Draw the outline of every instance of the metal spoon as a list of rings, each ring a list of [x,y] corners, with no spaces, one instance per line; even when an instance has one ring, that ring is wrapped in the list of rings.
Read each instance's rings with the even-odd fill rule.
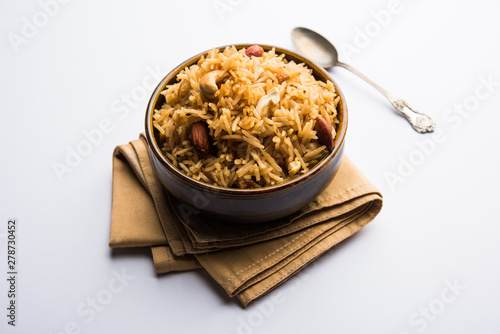
[[[334,46],[325,38],[319,34],[309,29],[301,27],[292,29],[291,36],[293,44],[297,51],[327,69],[337,65],[345,68],[356,74],[369,83],[383,94],[391,103],[409,122],[417,132],[421,133],[432,132],[435,128],[435,121],[429,116],[413,109],[403,100],[395,96],[376,84],[358,71],[352,67],[342,62],[338,61],[338,53]]]

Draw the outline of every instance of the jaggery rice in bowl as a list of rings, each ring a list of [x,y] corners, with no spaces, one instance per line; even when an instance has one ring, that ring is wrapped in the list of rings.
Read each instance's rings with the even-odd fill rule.
[[[200,212],[231,222],[257,222],[278,219],[297,211],[318,195],[335,175],[343,155],[343,146],[347,123],[347,111],[343,95],[325,70],[294,52],[271,46],[242,44],[215,48],[195,56],[180,64],[163,79],[154,92],[148,105],[146,120],[146,135],[154,168],[159,179],[171,195]]]

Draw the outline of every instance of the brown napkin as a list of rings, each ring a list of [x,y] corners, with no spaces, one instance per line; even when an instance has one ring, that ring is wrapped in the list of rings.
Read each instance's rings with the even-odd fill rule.
[[[127,144],[116,147],[113,156],[113,188],[110,247],[151,247],[156,273],[204,268],[231,296],[236,296],[245,306],[273,289],[336,244],[355,233],[372,220],[382,209],[382,196],[351,162],[348,158],[344,157],[337,175],[323,192],[302,210],[285,219],[259,224],[228,224],[190,212],[188,221],[181,219],[187,214],[180,211],[177,201],[166,192],[157,178],[150,162],[145,136],[141,134],[140,138]]]

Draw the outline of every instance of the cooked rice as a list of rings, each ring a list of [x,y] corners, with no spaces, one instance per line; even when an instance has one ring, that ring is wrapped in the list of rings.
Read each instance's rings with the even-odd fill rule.
[[[154,110],[153,125],[159,131],[162,151],[170,162],[193,179],[222,187],[243,188],[275,185],[307,172],[329,153],[326,147],[318,143],[315,127],[315,118],[320,115],[331,124],[334,139],[337,122],[337,106],[340,99],[331,81],[324,82],[316,80],[312,74],[312,70],[301,64],[286,60],[284,54],[278,55],[274,49],[264,53],[262,57],[246,57],[244,48],[239,50],[234,47],[227,47],[221,52],[217,49],[212,50],[195,64],[182,70],[177,76],[177,82],[167,86],[162,93],[166,100],[161,109]],[[215,154],[203,155],[194,147],[190,136],[191,124],[201,120],[207,123]],[[200,81],[203,75],[214,70],[222,70],[231,75],[221,84],[213,99],[209,100],[200,89]],[[260,99],[271,92],[275,86],[279,92],[279,103],[270,103],[259,112],[256,107]]]

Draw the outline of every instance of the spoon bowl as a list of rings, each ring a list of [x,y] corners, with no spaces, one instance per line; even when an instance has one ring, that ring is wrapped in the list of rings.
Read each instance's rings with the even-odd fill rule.
[[[295,48],[297,50],[305,56],[316,61],[321,66],[328,69],[338,64],[338,53],[335,47],[323,36],[309,29],[301,27],[297,27],[292,30],[292,41]]]

